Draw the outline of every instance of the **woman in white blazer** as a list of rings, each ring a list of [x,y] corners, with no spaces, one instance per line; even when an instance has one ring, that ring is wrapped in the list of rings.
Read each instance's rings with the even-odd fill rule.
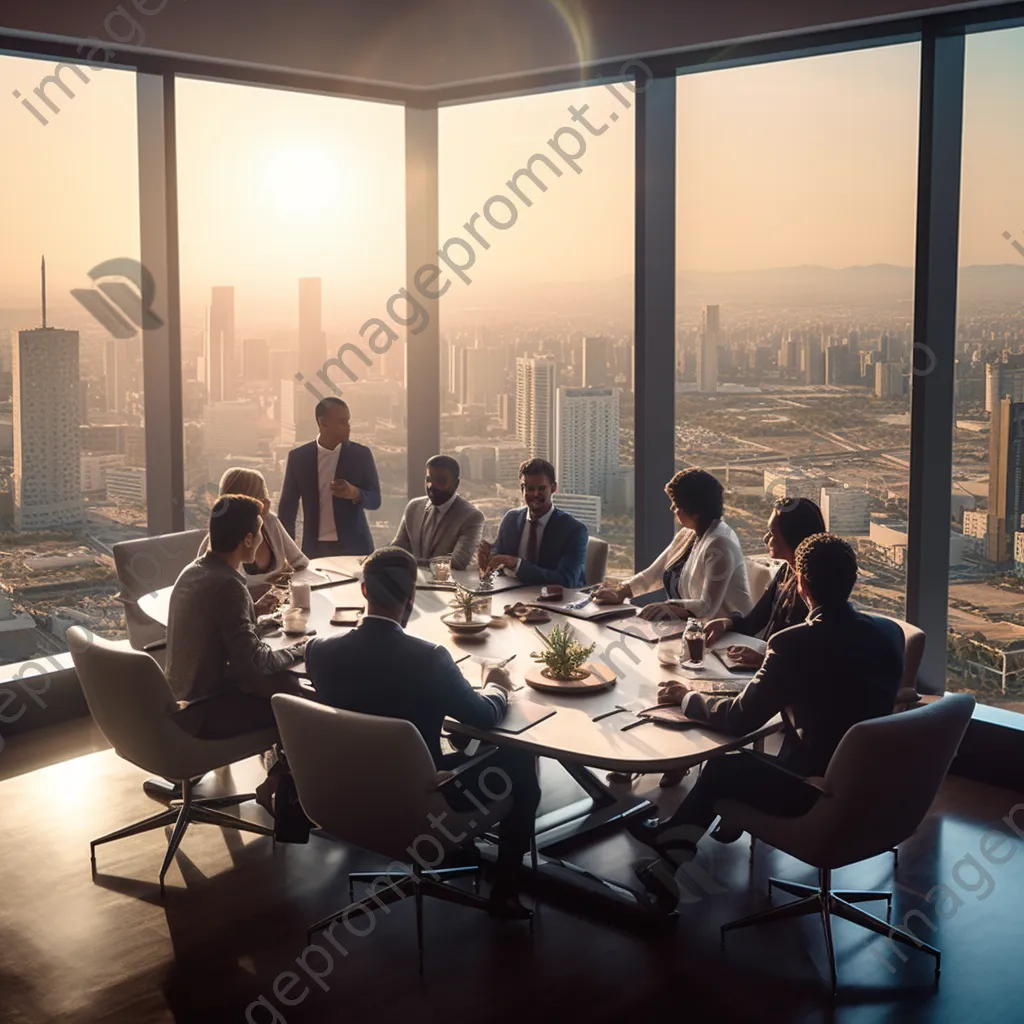
[[[245,468],[230,468],[222,476],[219,487],[220,494],[238,494],[253,497],[263,503],[263,542],[256,551],[254,563],[244,565],[247,585],[252,590],[265,590],[267,586],[283,579],[289,570],[305,568],[309,561],[272,511],[269,491],[264,477],[259,471]],[[200,546],[198,557],[204,555],[209,548],[208,534]]]
[[[714,476],[698,468],[678,472],[666,486],[672,509],[681,527],[669,545],[650,566],[619,585],[603,585],[594,595],[595,602],[613,604],[664,588],[667,600],[646,605],[640,613],[647,620],[669,616],[684,619],[691,616],[707,620],[736,614],[747,615],[753,604],[743,554],[736,534],[723,520],[723,486]],[[659,783],[664,787],[678,785],[686,772],[668,772]]]
[[[743,554],[736,533],[722,520],[724,488],[716,478],[703,470],[689,469],[677,473],[665,488],[672,504],[672,509],[681,527],[669,545],[650,566],[619,585],[602,587],[594,594],[597,603],[612,604],[664,588],[667,601],[645,605],[641,615],[649,619],[670,615],[683,619],[691,616],[703,619],[711,619],[738,613],[745,616],[753,605]]]

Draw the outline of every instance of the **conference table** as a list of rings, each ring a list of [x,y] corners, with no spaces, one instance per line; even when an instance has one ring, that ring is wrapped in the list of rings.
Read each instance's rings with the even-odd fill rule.
[[[491,611],[504,625],[493,625],[477,636],[454,635],[440,618],[451,610],[451,590],[419,587],[407,632],[447,648],[472,686],[481,686],[482,661],[516,656],[507,666],[515,687],[509,705],[527,702],[528,718],[540,715],[539,706],[554,709],[555,713],[520,732],[478,729],[450,720],[445,728],[480,741],[519,748],[556,762],[578,787],[564,805],[547,811],[537,821],[538,871],[556,881],[644,915],[665,916],[644,894],[594,875],[548,854],[596,831],[621,827],[627,818],[651,812],[653,804],[620,786],[609,788],[594,769],[624,773],[659,773],[692,768],[715,756],[746,746],[762,747],[764,737],[782,727],[777,717],[755,732],[739,737],[718,733],[692,722],[683,728],[642,721],[636,712],[655,706],[658,686],[676,680],[698,690],[707,686],[700,672],[660,663],[655,643],[610,629],[609,624],[628,628],[629,618],[603,624],[558,613],[547,605],[552,621],[540,627],[546,632],[555,624],[569,622],[583,645],[597,644],[589,662],[615,682],[599,692],[565,694],[537,690],[525,684],[526,672],[540,668],[530,655],[544,646],[534,627],[503,613],[506,605],[539,603],[540,587],[510,586],[516,581],[500,580],[491,596]],[[319,638],[344,633],[355,627],[330,625],[336,607],[365,606],[359,587],[361,558],[344,556],[313,560],[310,569],[330,573],[331,585],[311,590],[308,626]],[[139,609],[160,624],[167,624],[171,587],[139,598]],[[294,644],[297,640],[278,631],[263,638],[274,649]],[[565,589],[563,604],[588,595]],[[475,572],[462,581],[480,591]],[[298,662],[293,670],[302,676],[305,665]],[[735,679],[738,690],[749,673]]]

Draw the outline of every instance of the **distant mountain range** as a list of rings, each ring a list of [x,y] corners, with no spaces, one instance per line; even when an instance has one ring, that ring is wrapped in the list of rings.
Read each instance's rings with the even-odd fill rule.
[[[877,309],[905,306],[909,314],[913,298],[913,268],[884,264],[835,268],[811,265],[726,272],[680,271],[677,276],[677,306],[691,310],[705,303],[727,305],[779,307],[867,306]],[[633,304],[633,277],[621,277],[612,280],[564,283],[546,283],[526,288],[481,281],[458,293],[457,307],[462,311],[484,314],[515,309],[521,312],[566,311],[574,307],[595,314],[615,315]],[[978,304],[1015,305],[1024,303],[1024,261],[1018,264],[973,265],[960,268],[960,308],[965,311]]]

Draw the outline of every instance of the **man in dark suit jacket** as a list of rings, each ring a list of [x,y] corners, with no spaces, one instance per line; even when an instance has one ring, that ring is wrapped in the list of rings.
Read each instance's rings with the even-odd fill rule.
[[[375,548],[364,511],[378,509],[381,504],[381,492],[376,466],[370,449],[350,440],[350,412],[347,404],[334,396],[318,401],[315,412],[319,433],[317,440],[298,447],[289,452],[277,516],[291,537],[295,538],[297,511],[301,500],[303,515],[302,551],[309,558],[337,555],[369,554]]]
[[[412,612],[418,564],[408,552],[395,547],[378,549],[364,562],[362,591],[367,600],[367,613],[359,627],[344,635],[310,641],[305,652],[307,673],[321,702],[345,710],[405,719],[417,727],[442,774],[471,761],[464,752],[442,753],[440,738],[445,717],[482,729],[490,729],[505,716],[511,680],[505,669],[491,669],[481,692],[474,691],[445,648],[407,634],[404,628]],[[534,757],[512,748],[492,748],[458,776],[458,787],[441,790],[454,811],[479,809],[497,785],[478,782],[483,772],[497,767],[511,786],[512,809],[501,822],[496,879],[490,898],[492,912],[499,916],[521,917],[526,915],[516,896],[515,879],[524,854],[529,850],[540,793]],[[467,798],[466,790],[482,794]]]
[[[478,553],[478,562],[481,569],[491,571],[499,568],[528,585],[557,584],[570,588],[585,586],[585,564],[588,535],[586,526],[567,513],[554,507],[552,501],[557,489],[554,467],[543,459],[533,459],[520,464],[519,477],[525,507],[509,511],[500,524],[497,541],[493,545],[483,540]]]
[[[720,799],[737,799],[772,815],[797,816],[808,812],[821,793],[807,778],[823,776],[833,753],[848,729],[858,722],[891,714],[905,665],[903,630],[892,620],[856,611],[848,602],[858,573],[855,552],[844,540],[826,533],[807,538],[797,549],[795,563],[799,593],[810,610],[806,621],[772,635],[763,665],[737,698],[708,699],[678,683],[670,683],[659,691],[659,703],[679,704],[686,716],[730,735],[745,735],[782,713],[785,733],[779,756],[771,757],[743,750],[711,759],[678,810],[663,823],[651,818],[630,826],[631,833],[676,864],[692,858],[697,842],[715,818],[714,804]],[[716,837],[729,842],[738,836],[724,834]]]

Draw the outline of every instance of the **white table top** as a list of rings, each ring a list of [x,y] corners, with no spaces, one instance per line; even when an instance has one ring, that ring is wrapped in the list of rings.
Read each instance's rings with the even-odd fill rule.
[[[655,645],[609,630],[606,626],[552,614],[552,623],[541,627],[546,631],[557,622],[570,622],[581,642],[598,644],[590,660],[614,670],[618,679],[610,689],[595,694],[564,696],[540,692],[524,685],[524,672],[534,664],[529,655],[543,646],[533,628],[506,616],[506,628],[488,628],[480,639],[455,637],[439,619],[449,608],[450,595],[444,591],[419,591],[407,632],[446,647],[456,660],[467,654],[498,659],[516,653],[508,668],[514,682],[524,687],[512,694],[512,701],[524,699],[558,708],[558,713],[519,734],[483,732],[458,723],[450,723],[452,730],[593,767],[619,771],[656,772],[692,766],[715,754],[739,747],[780,727],[778,718],[747,737],[729,737],[695,725],[681,730],[651,723],[623,732],[622,727],[637,719],[627,711],[595,722],[591,719],[622,704],[637,710],[655,705],[658,684],[677,679],[700,689],[699,674],[659,664]],[[358,584],[351,583],[312,592],[309,624],[321,637],[348,632],[349,627],[332,627],[329,621],[336,606],[364,604]],[[166,625],[171,587],[140,597],[139,608],[153,619]],[[492,595],[492,611],[500,615],[506,603],[537,600],[540,587],[526,587],[512,592]],[[480,664],[471,658],[459,666],[470,683],[480,684]],[[267,637],[267,643],[276,649],[296,642],[280,634]],[[325,560],[334,568],[344,569],[345,558]],[[352,557],[348,571],[358,571],[358,559]],[[738,688],[750,677],[737,674]]]

